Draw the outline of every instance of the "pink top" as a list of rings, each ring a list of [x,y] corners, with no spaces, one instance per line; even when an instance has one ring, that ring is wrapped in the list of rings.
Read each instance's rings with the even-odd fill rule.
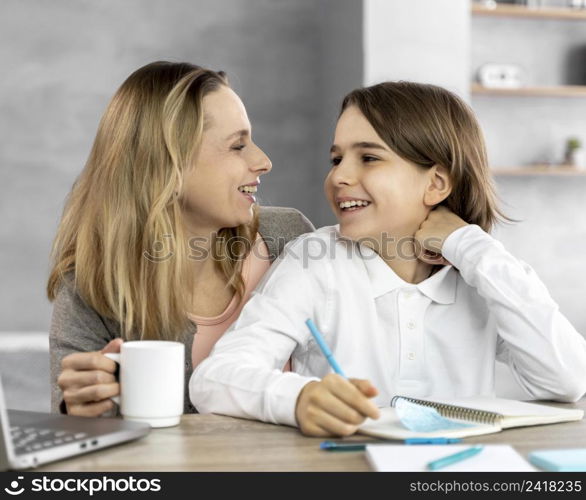
[[[239,315],[244,305],[248,300],[252,292],[264,274],[270,268],[269,251],[265,243],[258,234],[254,246],[243,264],[243,278],[245,286],[244,300],[238,302],[236,294],[223,313],[215,317],[201,317],[188,313],[188,317],[197,324],[197,332],[194,337],[192,352],[193,369],[209,355],[214,345]]]

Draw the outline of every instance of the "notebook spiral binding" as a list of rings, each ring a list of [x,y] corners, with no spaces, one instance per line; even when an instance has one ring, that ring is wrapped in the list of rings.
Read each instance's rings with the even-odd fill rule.
[[[412,398],[401,396],[394,396],[391,401],[391,406],[394,407],[398,399],[402,399],[415,404],[433,408],[437,410],[440,415],[444,417],[486,424],[494,425],[502,419],[502,414],[487,411],[468,408]]]

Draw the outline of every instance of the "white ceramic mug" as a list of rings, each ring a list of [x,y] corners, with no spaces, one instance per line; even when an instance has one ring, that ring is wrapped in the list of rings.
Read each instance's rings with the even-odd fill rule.
[[[184,345],[178,342],[164,341],[129,341],[122,344],[120,353],[106,353],[105,356],[117,362],[120,366],[119,380],[120,384],[120,397],[111,398],[120,406],[120,412],[124,419],[149,423],[153,427],[167,427],[177,425],[183,412],[184,394]]]

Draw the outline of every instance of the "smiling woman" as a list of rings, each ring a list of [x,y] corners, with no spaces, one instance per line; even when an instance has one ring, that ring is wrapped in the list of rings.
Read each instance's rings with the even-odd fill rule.
[[[48,298],[55,301],[50,337],[53,409],[84,416],[100,415],[112,409],[111,397],[120,393],[114,374],[116,364],[102,354],[119,350],[122,340],[180,340],[186,345],[186,380],[191,373],[193,361],[205,358],[214,344],[238,314],[256,284],[287,241],[314,228],[296,209],[258,209],[254,195],[263,175],[271,170],[271,161],[252,139],[252,129],[243,103],[229,86],[225,74],[185,63],[154,62],[133,72],[114,95],[102,118],[88,161],[70,192],[52,250],[53,267],[47,285]],[[194,411],[186,399],[185,411]]]

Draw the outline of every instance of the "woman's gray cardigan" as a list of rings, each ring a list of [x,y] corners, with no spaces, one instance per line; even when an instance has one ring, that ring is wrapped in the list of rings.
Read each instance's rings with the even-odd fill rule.
[[[52,411],[57,413],[65,411],[62,402],[62,393],[56,381],[61,371],[61,363],[63,358],[71,353],[96,351],[100,350],[112,340],[120,336],[119,323],[115,321],[101,316],[85,303],[73,289],[70,282],[61,287],[55,300],[50,330],[50,353],[51,403]],[[269,207],[260,207],[259,231],[269,250],[271,263],[279,255],[288,241],[300,235],[314,230],[313,225],[303,214],[293,208]],[[196,324],[190,323],[188,329],[180,335],[179,339],[185,344],[185,384],[184,413],[192,413],[196,411],[189,399],[188,382],[192,372],[192,341],[197,329]]]

